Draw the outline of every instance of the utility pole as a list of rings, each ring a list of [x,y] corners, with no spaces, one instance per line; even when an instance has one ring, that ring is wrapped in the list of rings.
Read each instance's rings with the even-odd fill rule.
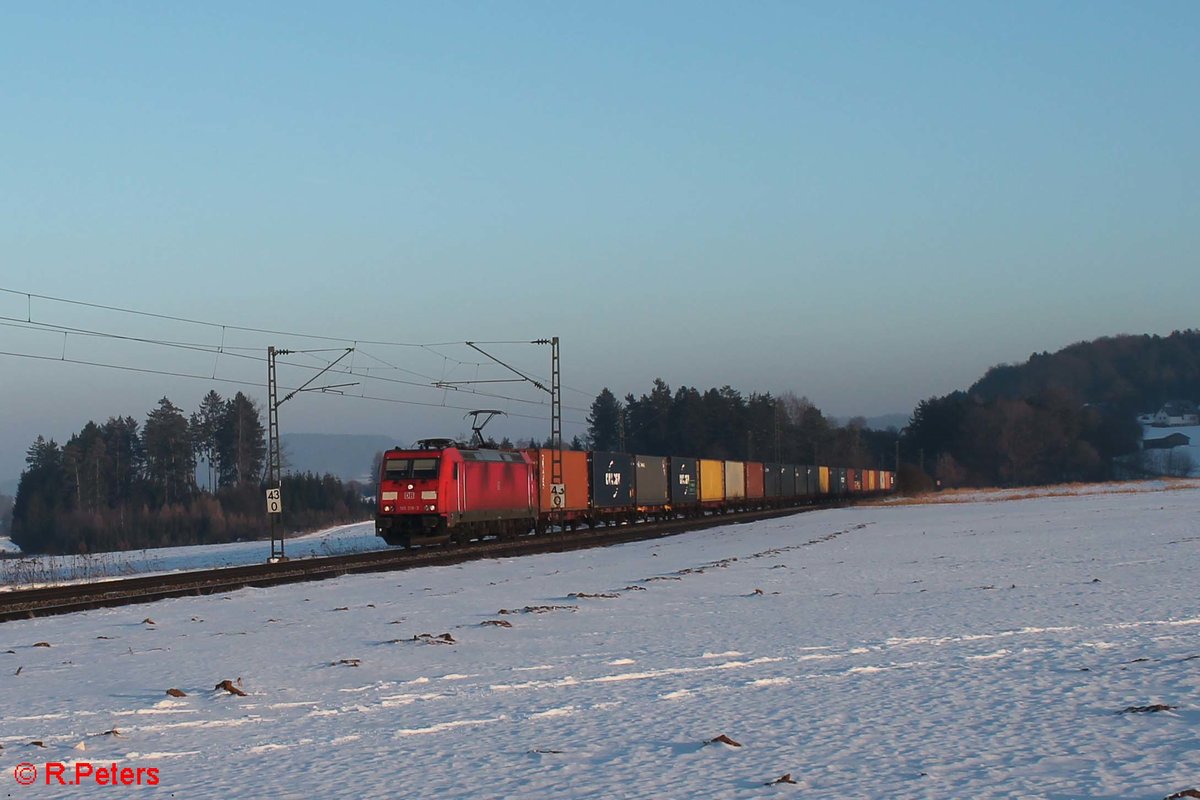
[[[553,486],[563,486],[562,427],[559,338],[555,335],[550,341],[552,352],[552,374],[551,378],[552,412],[551,431],[552,449],[552,459],[551,482]]]
[[[518,376],[519,380],[526,381],[551,395],[551,486],[553,502],[565,502],[563,481],[561,387],[559,337],[555,336],[550,338],[534,340],[530,344],[551,346],[551,386],[547,387],[539,381],[523,373],[485,351],[474,342],[468,341],[464,343]],[[485,382],[483,381],[438,381],[433,385],[440,388],[453,388],[458,385]]]
[[[286,560],[282,531],[277,535],[277,518],[281,517],[282,510],[281,495],[281,457],[279,437],[276,368],[276,349],[271,345],[268,349],[268,381],[269,387],[268,410],[269,423],[268,446],[268,456],[269,472],[267,484],[267,507],[271,537],[271,554],[269,560],[275,562]]]
[[[780,412],[779,401],[777,398],[774,403],[774,440],[775,460],[777,464],[781,461],[780,438]]]
[[[266,492],[267,508],[271,537],[271,563],[287,560],[284,551],[284,533],[281,526],[277,525],[282,515],[281,480],[281,448],[279,438],[278,407],[302,391],[330,391],[358,384],[350,383],[309,388],[310,384],[352,352],[355,348],[346,348],[342,354],[301,386],[290,393],[281,400],[277,400],[276,359],[278,355],[319,352],[314,350],[302,351],[292,351],[269,346],[268,351],[268,414],[269,420],[268,457],[269,473]]]

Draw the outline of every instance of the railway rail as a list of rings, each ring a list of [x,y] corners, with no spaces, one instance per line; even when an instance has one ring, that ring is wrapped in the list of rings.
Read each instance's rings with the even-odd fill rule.
[[[264,587],[330,578],[349,574],[388,571],[455,564],[472,560],[568,551],[664,537],[707,528],[780,517],[841,504],[825,503],[819,505],[734,513],[521,537],[509,541],[487,540],[456,547],[434,547],[411,550],[387,550],[268,563],[61,585],[0,593],[0,622],[61,614],[92,609],[152,602],[169,598],[220,593],[248,587]]]

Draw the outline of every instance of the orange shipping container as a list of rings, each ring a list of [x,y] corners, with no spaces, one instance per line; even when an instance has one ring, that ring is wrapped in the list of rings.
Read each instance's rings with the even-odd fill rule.
[[[830,490],[830,471],[828,466],[819,466],[819,492],[822,494],[828,494]]]
[[[553,510],[566,511],[586,510],[588,506],[588,462],[587,453],[582,451],[562,451],[562,468],[565,493],[564,502],[562,506],[553,506],[551,492],[552,460],[554,451],[549,449],[524,450],[534,463],[537,470],[539,485],[539,510],[543,513]]]
[[[765,493],[765,487],[764,464],[755,462],[747,462],[745,465],[745,489],[746,497],[751,498],[763,498]]]
[[[875,491],[877,488],[877,478],[878,470],[867,470],[867,485],[866,487],[867,491]]]
[[[724,473],[723,463],[719,460],[701,459],[699,463],[700,477],[700,502],[718,502],[725,500]]]

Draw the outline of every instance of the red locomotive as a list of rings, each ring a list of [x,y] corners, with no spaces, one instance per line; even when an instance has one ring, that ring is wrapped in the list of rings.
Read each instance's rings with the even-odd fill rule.
[[[537,502],[535,467],[525,454],[515,451],[463,447],[448,439],[419,440],[415,449],[394,449],[384,453],[381,468],[376,519],[377,534],[389,544],[408,547],[414,544],[458,543],[489,535],[507,538],[529,531],[535,522]]]

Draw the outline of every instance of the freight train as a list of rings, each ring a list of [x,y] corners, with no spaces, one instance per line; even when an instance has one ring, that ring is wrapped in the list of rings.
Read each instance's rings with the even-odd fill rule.
[[[467,446],[448,439],[425,439],[413,447],[387,450],[382,457],[377,497],[376,534],[392,546],[462,543],[492,535],[505,540],[531,532],[543,532],[552,526],[571,529],[601,525],[805,505],[825,500],[890,492],[894,487],[895,473],[882,470],[724,460],[635,455],[613,452],[561,450],[561,483],[552,483],[552,449],[501,450]]]

